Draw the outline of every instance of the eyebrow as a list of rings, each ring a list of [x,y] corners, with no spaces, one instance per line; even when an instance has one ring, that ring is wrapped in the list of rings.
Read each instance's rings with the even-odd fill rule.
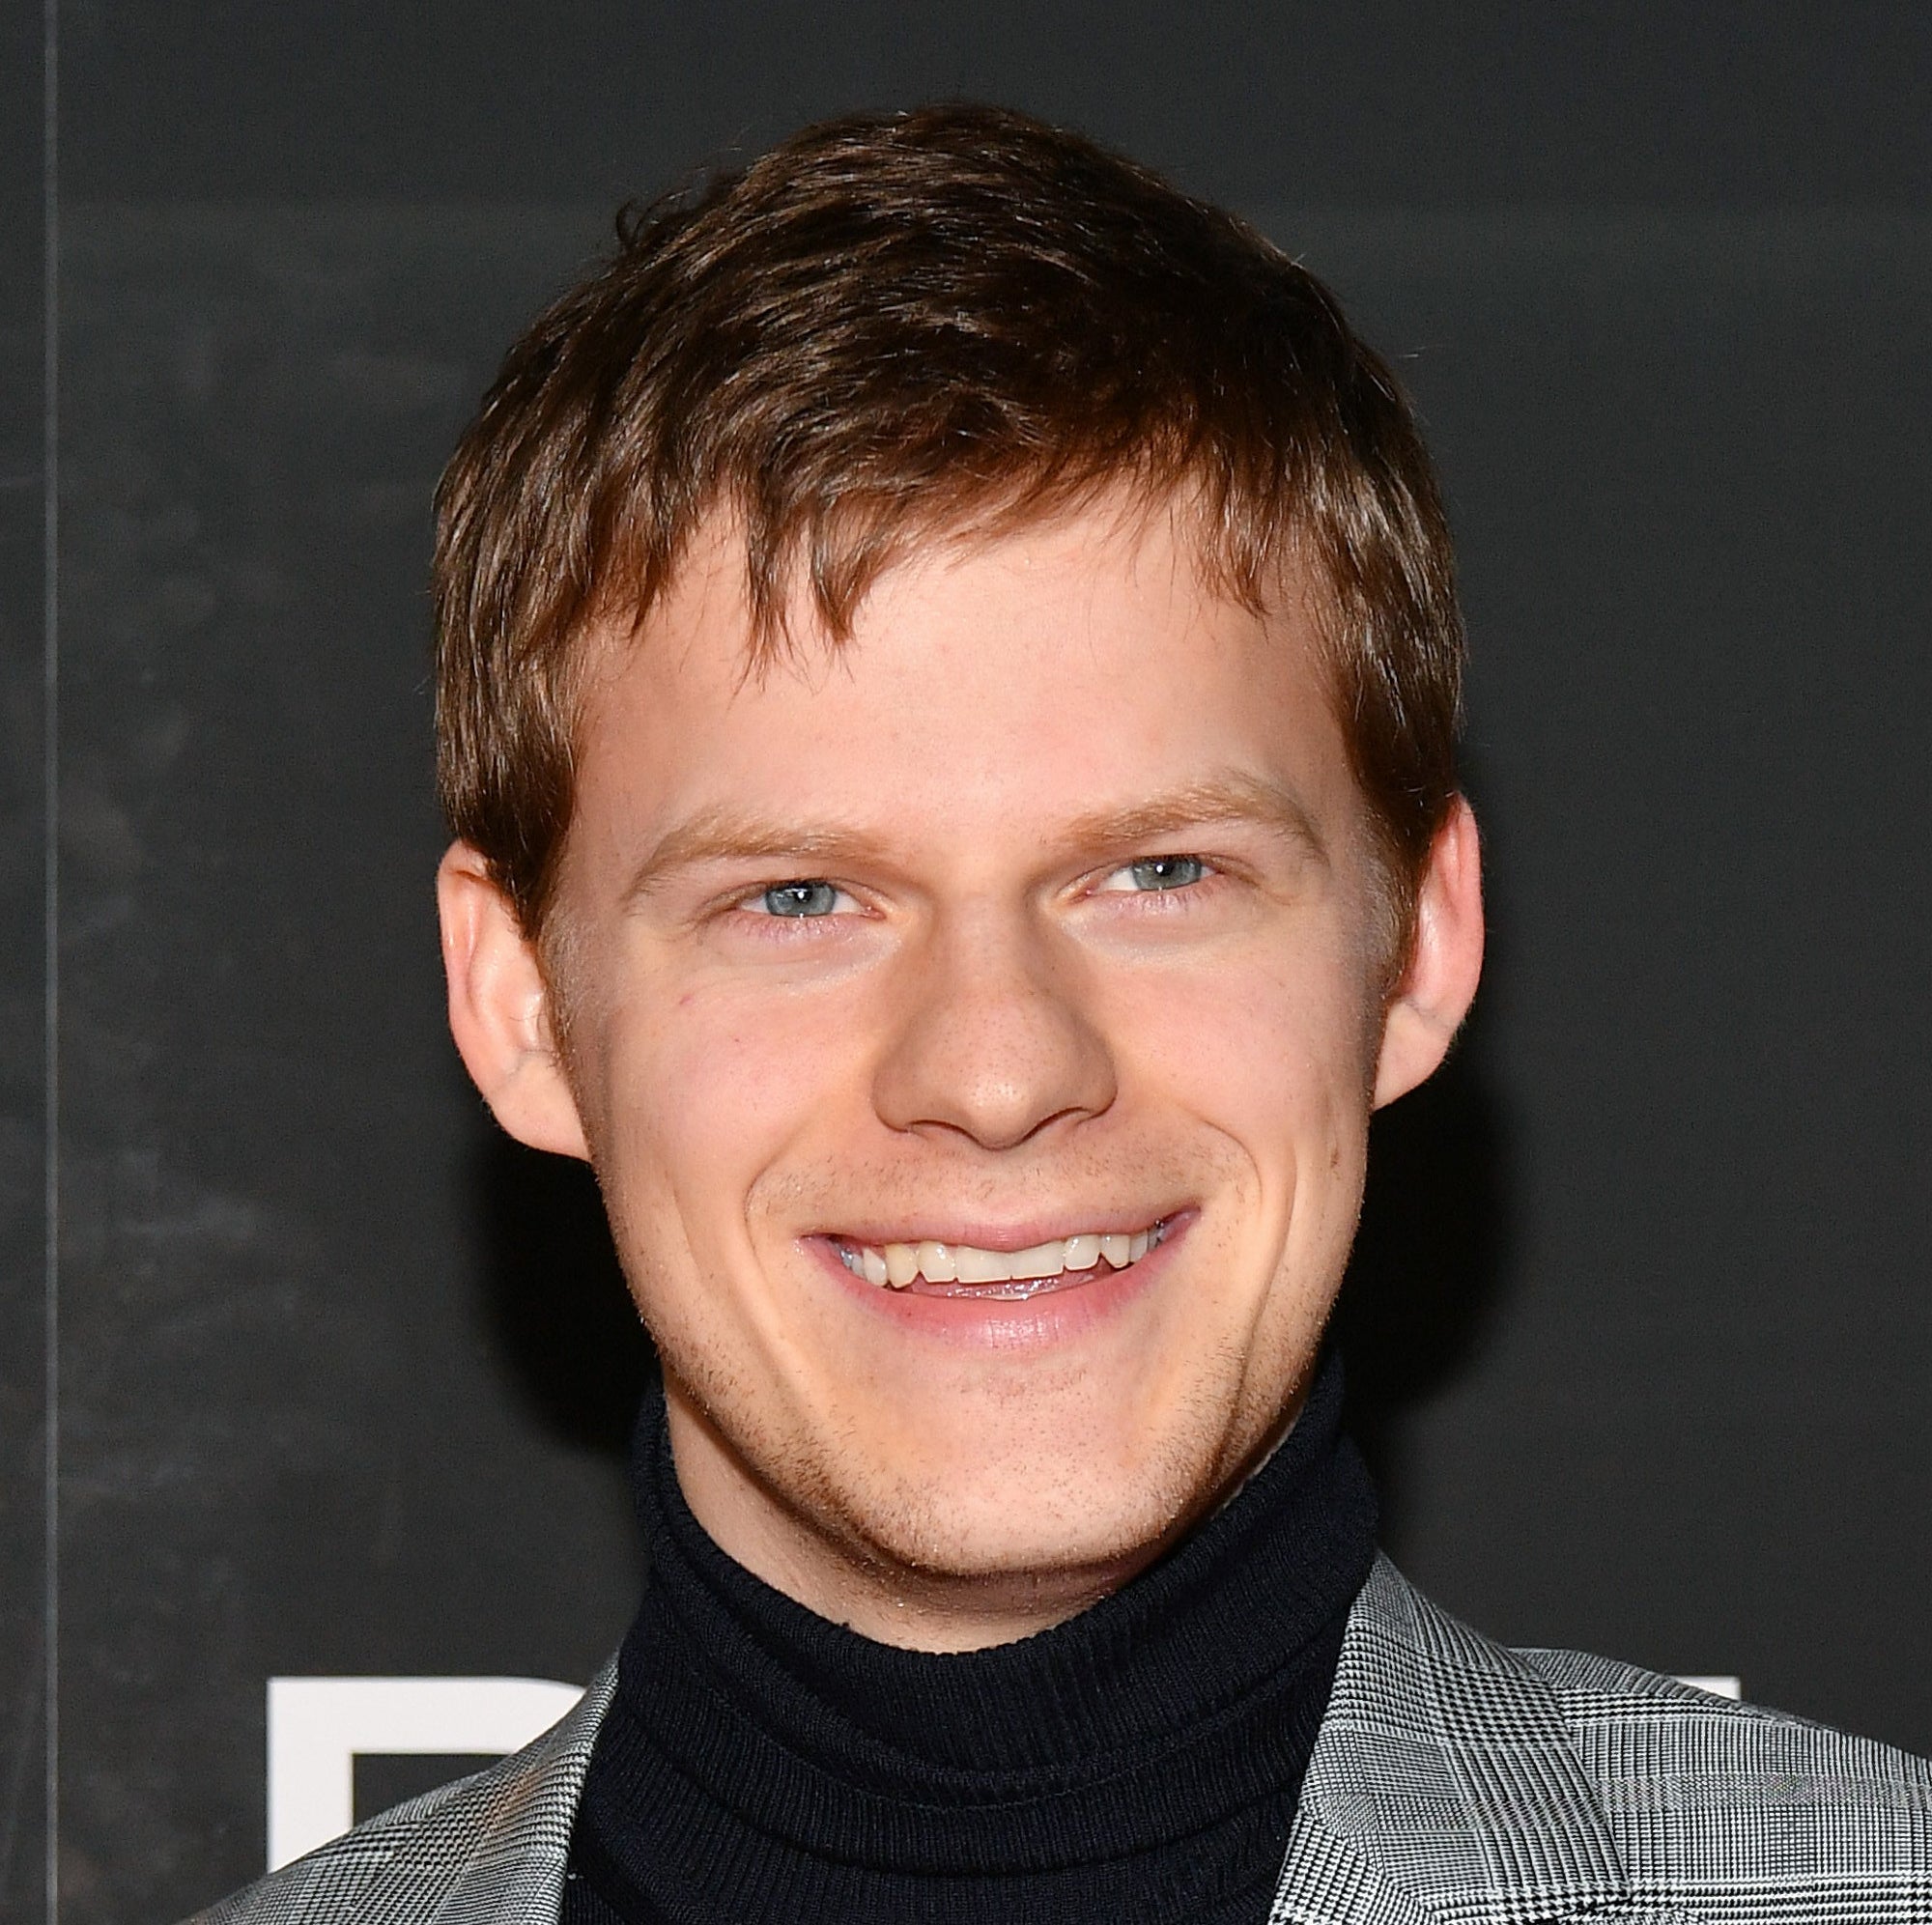
[[[649,893],[676,873],[714,863],[762,862],[810,866],[820,862],[834,866],[854,862],[880,862],[886,857],[884,845],[871,835],[834,825],[812,828],[788,826],[722,807],[703,810],[666,833],[634,873],[625,894],[632,900]]]
[[[1111,851],[1155,843],[1213,824],[1252,824],[1300,843],[1310,855],[1326,863],[1328,849],[1308,809],[1291,791],[1245,774],[1230,771],[1124,807],[1091,810],[1059,827],[1044,845],[1067,853]],[[875,835],[841,825],[791,826],[720,807],[705,809],[667,832],[636,870],[624,893],[630,901],[650,894],[678,873],[715,863],[776,862],[804,876],[822,866],[887,864],[893,860],[887,843]]]
[[[1291,790],[1243,773],[1228,772],[1122,808],[1095,810],[1069,823],[1055,840],[1072,848],[1107,849],[1148,843],[1213,824],[1253,824],[1299,842],[1312,855],[1325,863],[1329,852],[1310,811]]]

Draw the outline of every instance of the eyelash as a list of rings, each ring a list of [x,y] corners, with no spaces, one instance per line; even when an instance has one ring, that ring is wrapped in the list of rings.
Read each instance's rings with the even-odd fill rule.
[[[856,906],[863,913],[853,891],[823,877],[789,877],[760,884],[737,893],[718,907],[726,922],[749,940],[784,944],[815,939],[849,928]],[[777,915],[761,907],[762,899],[774,892],[806,886],[828,887],[846,907],[836,906],[831,913],[815,917]]]
[[[1226,873],[1221,867],[1208,859],[1191,852],[1176,851],[1135,858],[1105,872],[1092,893],[1142,897],[1183,897],[1195,892]],[[1190,864],[1201,872],[1197,875],[1165,888],[1147,889],[1129,888],[1115,890],[1105,887],[1115,878],[1140,868]]]

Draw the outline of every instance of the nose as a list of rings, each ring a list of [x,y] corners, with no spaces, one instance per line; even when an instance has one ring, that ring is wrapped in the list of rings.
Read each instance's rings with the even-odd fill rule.
[[[930,934],[905,984],[902,1015],[875,1075],[874,1103],[881,1119],[894,1128],[922,1134],[957,1136],[994,1152],[1015,1147],[1056,1123],[1099,1115],[1114,1101],[1117,1075],[1111,1051],[1082,1002],[1076,970],[1052,956],[1039,935],[973,919]]]

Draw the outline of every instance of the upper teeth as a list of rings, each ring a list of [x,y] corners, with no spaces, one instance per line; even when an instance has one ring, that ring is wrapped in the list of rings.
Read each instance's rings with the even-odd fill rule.
[[[1118,1270],[1137,1261],[1163,1239],[1165,1222],[1135,1232],[1082,1233],[1016,1251],[1005,1252],[931,1240],[865,1245],[839,1241],[835,1246],[846,1267],[878,1286],[903,1289],[922,1275],[927,1282],[976,1285],[1052,1278],[1065,1271],[1093,1270],[1103,1259]]]

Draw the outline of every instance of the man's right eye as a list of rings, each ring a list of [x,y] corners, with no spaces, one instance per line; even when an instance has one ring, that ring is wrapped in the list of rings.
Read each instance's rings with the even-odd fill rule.
[[[781,918],[800,919],[825,917],[833,914],[839,902],[840,892],[833,883],[817,880],[803,880],[769,886],[754,900],[766,915]]]

